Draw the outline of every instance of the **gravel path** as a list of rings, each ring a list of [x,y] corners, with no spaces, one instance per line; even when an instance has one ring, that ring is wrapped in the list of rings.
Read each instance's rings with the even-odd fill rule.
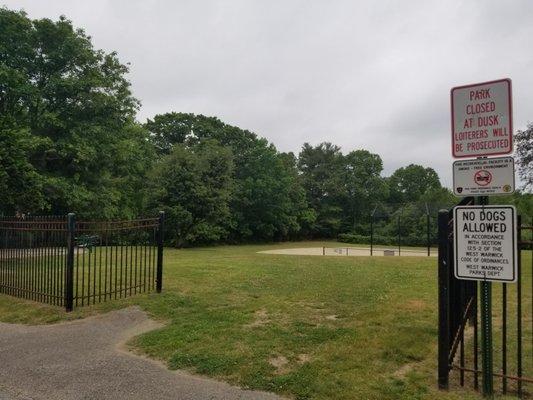
[[[295,248],[260,251],[257,253],[287,255],[299,255],[330,256],[370,256],[370,248],[358,247],[309,247],[305,248]],[[397,248],[393,248],[375,247],[373,250],[373,256],[394,256],[427,257],[427,250],[423,250],[404,248],[403,247],[399,253]],[[436,257],[437,253],[436,249],[431,249],[430,257]]]
[[[186,400],[239,400],[274,400],[280,398],[272,394],[262,392],[246,391],[215,380],[194,376],[185,372],[172,372],[160,363],[130,353],[125,350],[124,344],[129,338],[160,326],[139,309],[133,307],[77,321],[45,326],[28,326],[0,323],[0,400],[74,400],[78,399],[117,400],[121,399]]]

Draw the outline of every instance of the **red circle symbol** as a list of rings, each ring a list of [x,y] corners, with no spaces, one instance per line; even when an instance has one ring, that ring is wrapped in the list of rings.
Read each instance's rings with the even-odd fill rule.
[[[484,170],[480,170],[475,173],[474,178],[475,183],[480,186],[487,186],[492,180],[492,174],[488,171]]]

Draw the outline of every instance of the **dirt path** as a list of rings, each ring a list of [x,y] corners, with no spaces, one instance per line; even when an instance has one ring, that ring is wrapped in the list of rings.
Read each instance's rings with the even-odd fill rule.
[[[259,253],[269,254],[292,255],[338,256],[370,256],[370,248],[360,247],[308,247],[306,248],[300,248],[280,249],[261,251]],[[388,247],[390,248],[380,247],[374,247],[372,252],[373,256],[396,256],[427,257],[427,250],[423,250],[408,248],[404,248],[398,251],[398,248]],[[430,257],[436,257],[437,255],[436,249],[431,249]]]
[[[198,377],[187,373],[170,371],[162,364],[130,353],[125,350],[124,344],[129,338],[160,326],[139,309],[133,307],[77,321],[45,326],[28,326],[0,323],[0,400],[8,400],[111,399],[204,400],[238,400],[272,400],[280,398],[272,394],[262,392],[246,391],[215,380]]]

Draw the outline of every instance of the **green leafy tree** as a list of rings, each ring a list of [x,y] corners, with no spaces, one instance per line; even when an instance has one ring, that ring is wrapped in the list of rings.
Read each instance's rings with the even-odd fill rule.
[[[306,206],[301,187],[296,179],[295,170],[289,169],[285,159],[276,151],[275,147],[263,139],[246,141],[235,144],[235,151],[240,151],[240,157],[236,159],[236,190],[232,200],[232,209],[235,219],[235,227],[233,232],[235,240],[280,240],[298,233],[300,229],[300,219],[305,212]]]
[[[410,166],[399,168],[393,173],[388,180],[390,195],[390,203],[400,203],[415,202],[421,199],[424,194],[441,188],[440,180],[437,173],[431,168],[413,164],[408,165]]]
[[[383,168],[383,164],[379,155],[371,153],[365,150],[358,150],[348,153],[344,158],[344,179],[346,199],[344,203],[345,215],[347,218],[345,224],[348,230],[355,232],[358,225],[368,222],[370,214],[375,206],[386,198],[387,192],[387,187],[384,180],[381,176]]]
[[[247,240],[280,240],[297,235],[300,231],[302,224],[308,223],[313,217],[308,208],[294,162],[290,162],[286,155],[280,154],[273,145],[263,138],[259,138],[252,132],[235,127],[226,125],[223,129],[215,131],[207,137],[213,137],[223,145],[232,149],[235,163],[235,192],[231,202],[231,206],[234,222],[231,238],[237,241]],[[202,134],[205,130],[198,134],[198,140],[204,140]]]
[[[222,146],[230,149],[233,155],[234,168],[232,176],[234,189],[230,204],[232,222],[228,240],[232,241],[281,239],[299,234],[302,223],[313,217],[308,211],[296,171],[295,166],[287,162],[287,158],[278,152],[272,144],[252,132],[228,125],[216,118],[200,115],[177,113],[173,112],[155,116],[144,125],[150,131],[150,137],[159,154],[165,154],[176,144],[191,148],[206,141],[214,140]]]
[[[25,212],[37,212],[45,207],[45,200],[42,185],[42,180],[29,159],[28,154],[34,151],[34,147],[39,144],[32,137],[27,130],[14,128],[12,129],[0,129],[0,203],[1,211],[8,215]]]
[[[524,186],[524,190],[529,191],[533,190],[533,124],[528,124],[527,129],[522,131],[518,131],[514,137],[516,149],[516,160],[517,162],[519,175],[523,182]]]
[[[150,138],[155,147],[158,154],[162,155],[171,153],[173,144],[182,144],[186,143],[193,144],[202,139],[216,138],[216,132],[224,129],[225,124],[215,117],[209,117],[187,113],[168,112],[170,113],[158,114],[152,119],[148,119],[144,126],[150,133]]]
[[[425,208],[427,204],[429,214],[437,214],[440,209],[450,208],[455,205],[460,201],[460,198],[454,195],[450,189],[443,187],[438,188],[433,188],[427,191],[419,198],[418,203],[421,207]]]
[[[120,63],[115,53],[107,53],[93,48],[90,39],[81,29],[75,29],[64,16],[55,22],[48,19],[31,20],[23,13],[1,8],[0,13],[0,128],[2,132],[0,147],[8,145],[7,132],[24,131],[29,132],[31,145],[25,147],[26,171],[30,171],[34,184],[25,186],[32,193],[21,196],[29,201],[18,204],[22,211],[62,213],[74,211],[82,215],[94,215],[110,217],[138,214],[142,199],[130,199],[142,191],[143,174],[151,159],[146,133],[136,125],[134,118],[138,103],[130,91],[130,85],[126,78],[128,67]],[[11,182],[7,181],[10,191],[16,191]],[[33,201],[33,196],[44,201]]]
[[[314,147],[307,143],[304,144],[298,158],[298,166],[301,173],[302,184],[306,192],[308,204],[316,212],[316,220],[312,228],[312,233],[317,236],[328,237],[334,237],[339,233],[342,223],[342,200],[345,186],[344,177],[344,163],[343,156],[338,146],[326,142]]]
[[[64,213],[72,210],[83,216],[108,217],[132,217],[143,211],[161,208],[168,211],[170,230],[177,246],[222,241],[281,240],[302,235],[333,237],[342,231],[366,232],[367,217],[375,203],[392,215],[401,203],[403,212],[415,215],[423,204],[450,206],[456,200],[449,190],[442,188],[435,170],[416,165],[400,168],[389,178],[382,178],[382,162],[379,156],[364,150],[353,151],[344,156],[338,146],[326,142],[314,147],[305,143],[297,160],[293,153],[281,153],[268,141],[247,130],[226,124],[215,117],[175,112],[157,115],[141,126],[134,121],[139,102],[132,96],[127,78],[128,67],[119,61],[116,54],[94,49],[88,36],[65,18],[32,20],[23,13],[0,8],[0,213],[38,212]],[[531,126],[526,130],[516,135],[517,157],[522,179],[531,187]],[[518,192],[511,200],[528,212],[528,197]],[[415,216],[406,235],[413,235],[421,228],[423,221]],[[392,223],[383,222],[384,229],[393,230]]]
[[[216,242],[227,238],[231,224],[231,215],[229,206],[233,187],[231,178],[233,170],[232,154],[230,150],[219,145],[214,141],[207,141],[190,148],[178,144],[174,145],[171,153],[161,159],[152,172],[149,189],[152,198],[151,205],[153,210],[166,210],[166,237],[177,247]]]
[[[447,189],[442,187],[437,173],[431,168],[413,164],[397,169],[387,180],[389,191],[388,207],[389,209],[387,222],[383,227],[382,235],[397,239],[399,230],[405,245],[422,245],[426,243],[427,231],[427,213],[430,217],[430,237],[433,242],[436,236],[436,219],[439,208],[449,208],[459,200]]]
[[[305,190],[302,184],[302,180],[297,167],[298,161],[295,155],[292,152],[279,154],[283,165],[283,169],[288,175],[286,181],[292,209],[289,214],[296,216],[296,222],[292,231],[286,232],[286,236],[279,239],[307,237],[311,234],[313,225],[316,220],[316,211],[312,208],[308,207]]]

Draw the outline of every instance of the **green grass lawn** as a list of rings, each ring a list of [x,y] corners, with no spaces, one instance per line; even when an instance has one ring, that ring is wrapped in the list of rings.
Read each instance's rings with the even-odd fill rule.
[[[480,398],[475,392],[459,390],[457,384],[451,392],[439,392],[436,388],[437,299],[437,270],[435,258],[395,257],[329,257],[256,254],[260,250],[284,247],[347,246],[330,242],[300,242],[275,245],[228,246],[182,250],[165,249],[164,294],[143,295],[78,309],[68,315],[57,308],[0,296],[0,319],[7,322],[44,323],[80,317],[131,304],[139,305],[157,319],[167,321],[165,327],[139,337],[131,344],[136,350],[165,361],[171,369],[184,369],[246,387],[272,391],[297,399],[451,399]],[[524,299],[531,293],[530,253],[523,258],[527,277],[524,283]],[[525,321],[531,321],[531,302],[524,309]],[[525,358],[532,353],[529,345]],[[523,339],[531,341],[531,333]]]

